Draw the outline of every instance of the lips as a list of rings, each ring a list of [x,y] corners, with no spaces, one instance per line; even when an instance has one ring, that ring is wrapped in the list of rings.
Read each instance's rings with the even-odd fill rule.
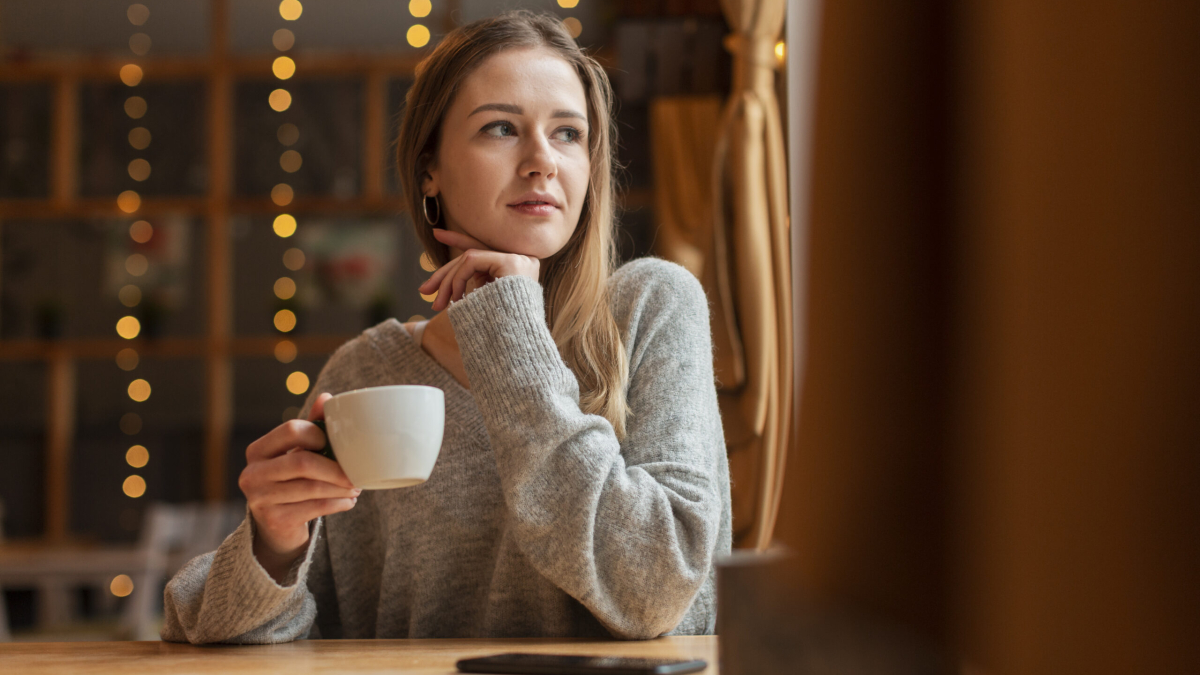
[[[529,192],[518,197],[515,201],[508,204],[509,206],[518,207],[523,206],[527,207],[532,206],[549,206],[555,208],[559,207],[558,201],[548,194],[539,192]]]

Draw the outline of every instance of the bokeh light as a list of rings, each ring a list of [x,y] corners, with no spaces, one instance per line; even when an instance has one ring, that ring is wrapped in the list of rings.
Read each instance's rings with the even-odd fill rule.
[[[274,354],[276,359],[281,363],[290,363],[295,360],[298,353],[298,349],[294,342],[287,340],[281,340],[274,346]]]
[[[150,10],[146,5],[138,3],[130,5],[127,10],[127,17],[132,24],[136,26],[144,25],[150,16]]]
[[[278,79],[285,80],[290,78],[295,74],[296,68],[294,60],[287,56],[280,56],[273,61],[272,68],[272,72]]]
[[[282,28],[275,31],[272,38],[272,42],[275,48],[281,51],[285,51],[289,50],[294,46],[295,40],[294,34],[286,28]]]
[[[570,9],[575,8],[578,4],[579,0],[557,0],[559,6],[563,8]]]
[[[297,150],[287,150],[282,153],[280,159],[280,166],[285,172],[292,173],[298,172],[302,165],[302,156]]]
[[[280,309],[274,316],[273,322],[275,327],[278,331],[286,333],[292,331],[296,326],[297,320],[294,312],[288,309]]]
[[[303,251],[298,248],[290,248],[284,252],[282,260],[285,267],[292,271],[299,271],[304,267],[306,259]]]
[[[134,468],[142,468],[146,466],[149,460],[149,454],[147,448],[139,444],[130,447],[125,455],[128,465]]]
[[[118,195],[117,200],[118,209],[126,213],[134,213],[140,208],[141,202],[140,196],[136,191],[130,190],[126,190]]]
[[[420,294],[423,301],[432,303],[436,299],[438,291],[433,292],[435,293],[429,294]]]
[[[140,119],[147,113],[147,104],[144,98],[137,96],[133,96],[126,99],[124,106],[124,110],[129,117],[133,119]]]
[[[436,267],[433,262],[429,257],[427,253],[422,253],[419,260],[420,266],[424,271],[428,272],[432,272],[436,270]]]
[[[121,431],[127,435],[134,435],[140,432],[142,428],[142,418],[136,413],[130,412],[122,415],[119,424]]]
[[[280,183],[273,187],[271,193],[271,200],[278,206],[286,206],[290,204],[294,197],[294,193],[292,187],[285,183]]]
[[[129,42],[130,49],[136,56],[143,56],[147,54],[151,48],[152,42],[150,36],[145,33],[138,32],[131,36]]]
[[[125,64],[120,70],[120,80],[126,85],[131,87],[137,85],[142,81],[143,73],[141,67],[135,64]]]
[[[286,386],[289,392],[293,394],[298,395],[305,393],[309,387],[309,378],[305,373],[298,371],[292,373],[287,377]]]
[[[145,127],[138,126],[131,130],[128,135],[129,144],[135,149],[140,150],[146,149],[151,144],[151,132]]]
[[[289,214],[280,214],[274,219],[273,226],[273,230],[276,235],[282,238],[286,238],[292,236],[295,232],[297,228],[297,223],[295,218]]]
[[[419,18],[424,18],[430,14],[432,7],[430,0],[410,0],[408,8],[412,16]]]
[[[131,238],[138,243],[144,244],[149,242],[153,235],[153,227],[147,220],[138,220],[131,224],[129,232]]]
[[[273,290],[275,294],[279,299],[286,300],[290,299],[295,295],[296,289],[296,284],[290,277],[280,277],[274,284]]]
[[[118,294],[118,298],[123,305],[131,308],[136,306],[140,303],[142,296],[141,290],[138,286],[131,284],[127,284],[121,288]]]
[[[134,591],[134,585],[132,580],[128,575],[122,574],[113,578],[110,584],[110,592],[115,596],[121,598],[129,596]]]
[[[415,323],[425,321],[427,318],[420,314],[414,314],[407,319],[406,323]]]
[[[269,104],[271,108],[277,112],[282,112],[286,110],[290,107],[292,100],[291,94],[285,89],[274,89],[269,96]]]
[[[786,57],[786,46],[784,41],[780,40],[775,44],[774,51],[777,59],[781,64],[785,61]]]
[[[406,36],[408,44],[416,48],[424,47],[430,41],[430,30],[421,24],[415,24],[408,29]]]
[[[130,383],[127,392],[131,399],[139,403],[147,400],[151,394],[151,388],[149,383],[144,379],[139,378]]]
[[[299,129],[295,124],[289,123],[285,123],[278,128],[277,137],[280,143],[286,146],[294,145],[299,139]]]
[[[131,475],[123,482],[123,491],[125,495],[131,498],[138,498],[144,495],[146,490],[146,481],[139,476],[135,475]],[[130,583],[130,590],[132,590],[132,583]]]
[[[140,333],[140,322],[136,317],[130,316],[124,316],[116,323],[116,330],[119,336],[125,339],[135,339]]]
[[[303,7],[299,0],[281,0],[279,7],[279,11],[282,18],[288,21],[295,21],[302,15]]]
[[[116,359],[116,363],[118,367],[125,371],[132,371],[138,366],[139,360],[139,356],[135,349],[129,348],[124,348],[118,352]]]
[[[145,159],[139,158],[131,161],[128,165],[127,170],[130,177],[134,180],[140,182],[147,180],[151,173],[151,164]]]
[[[568,17],[563,20],[564,26],[572,38],[578,38],[582,32],[582,24],[576,17]]]
[[[139,253],[134,253],[127,257],[125,264],[126,271],[131,275],[137,277],[143,276],[148,270],[149,264],[148,259],[143,255]]]

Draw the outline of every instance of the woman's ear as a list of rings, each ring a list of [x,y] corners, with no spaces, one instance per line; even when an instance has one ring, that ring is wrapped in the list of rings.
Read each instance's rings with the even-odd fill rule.
[[[436,163],[434,162],[434,158],[426,154],[418,158],[418,164],[423,169],[419,172],[421,185],[420,189],[423,196],[435,196],[440,192],[440,188],[438,184]]]

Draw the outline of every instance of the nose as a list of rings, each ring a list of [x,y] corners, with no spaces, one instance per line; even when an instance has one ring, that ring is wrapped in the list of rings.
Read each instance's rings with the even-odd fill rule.
[[[539,176],[546,179],[555,177],[557,170],[557,163],[553,148],[549,145],[549,140],[539,134],[526,135],[529,140],[524,144],[524,153],[518,169],[519,175],[524,178],[531,178]]]

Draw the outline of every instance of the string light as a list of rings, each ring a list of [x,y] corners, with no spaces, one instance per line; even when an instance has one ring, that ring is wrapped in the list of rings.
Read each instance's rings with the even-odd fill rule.
[[[124,109],[128,117],[132,119],[140,119],[147,113],[147,104],[144,98],[137,96],[132,96],[127,98],[124,105]]]
[[[297,321],[295,313],[288,309],[280,309],[274,316],[273,322],[275,327],[278,331],[286,333],[291,331],[296,327]]]
[[[436,267],[433,262],[429,257],[428,254],[423,252],[420,257],[419,262],[422,269],[427,272],[432,272],[436,271]]]
[[[280,88],[272,91],[269,96],[269,104],[271,108],[277,112],[282,112],[286,110],[290,107],[292,100],[291,94],[285,89]]]
[[[144,379],[139,378],[130,383],[127,390],[129,397],[136,402],[145,402],[151,396],[151,388],[149,383]]]
[[[271,200],[278,206],[288,206],[293,200],[294,196],[294,192],[291,186],[285,183],[279,183],[271,190]]]
[[[119,209],[126,213],[134,213],[140,208],[141,202],[140,196],[136,191],[130,190],[126,190],[119,194],[117,200],[117,204]]]
[[[293,235],[297,228],[297,223],[295,218],[287,213],[276,216],[273,223],[273,230],[278,237],[287,238]]]
[[[143,276],[148,271],[149,263],[146,257],[139,253],[134,253],[127,257],[125,265],[126,271],[131,275],[137,277]]]
[[[138,336],[141,328],[140,323],[136,317],[130,316],[124,316],[116,323],[116,331],[121,338],[132,340]]]
[[[427,302],[432,303],[437,297],[437,291],[433,292],[435,293],[429,294],[420,294],[422,299]]]
[[[135,349],[129,348],[124,348],[117,353],[116,362],[119,368],[125,371],[131,371],[135,369],[139,362],[139,356]]]
[[[282,300],[286,300],[290,299],[295,295],[296,289],[296,284],[290,277],[281,277],[274,283],[274,292],[277,297]]]
[[[115,596],[121,598],[129,596],[134,589],[134,583],[128,575],[122,574],[113,578],[110,584],[110,592]]]
[[[294,34],[289,30],[285,28],[281,28],[274,32],[272,39],[273,46],[280,51],[288,51],[294,46],[295,38]]]
[[[150,14],[150,10],[144,4],[136,3],[130,5],[127,10],[127,17],[132,24],[136,26],[144,25],[149,18]]]
[[[153,227],[147,220],[139,220],[131,224],[129,232],[131,239],[140,244],[144,244],[149,242],[153,235]]]
[[[417,18],[424,18],[430,14],[432,7],[430,0],[410,0],[408,7],[411,15]]]
[[[785,62],[786,56],[786,46],[784,41],[780,40],[775,44],[774,51],[777,59],[781,64]]]
[[[298,172],[302,165],[302,158],[299,152],[295,150],[288,150],[281,153],[280,162],[281,167],[285,172],[292,173]]]
[[[412,47],[419,48],[424,47],[430,41],[430,30],[423,25],[419,24],[415,24],[408,29],[406,36],[407,41]]]
[[[142,158],[131,160],[127,168],[129,176],[136,181],[142,182],[149,178],[151,171],[151,167],[149,162]]]
[[[296,68],[295,62],[289,57],[285,56],[280,56],[275,59],[272,65],[272,72],[278,79],[283,80],[289,79],[295,74]]]
[[[140,66],[133,64],[125,64],[120,70],[119,75],[122,82],[126,85],[131,87],[136,86],[140,83],[143,77],[143,72]]]
[[[582,32],[582,25],[578,18],[572,17],[568,17],[563,20],[564,26],[572,38],[578,38]]]
[[[129,465],[134,468],[142,468],[146,466],[149,460],[149,454],[147,449],[142,445],[138,444],[130,447],[126,453],[126,460]]]
[[[302,15],[303,7],[299,0],[282,0],[279,6],[279,11],[282,18],[288,21],[295,21]]]
[[[136,33],[130,37],[129,44],[130,49],[136,56],[143,56],[147,54],[152,44],[150,37],[145,33]]]
[[[130,146],[137,150],[143,150],[147,148],[151,142],[151,135],[148,129],[144,127],[136,127],[129,132],[128,139]]]
[[[142,296],[140,288],[134,284],[129,284],[122,287],[118,294],[118,298],[123,305],[130,308],[134,307],[139,304]]]
[[[131,498],[138,498],[144,495],[146,490],[146,483],[144,479],[137,475],[131,475],[123,482],[123,491],[125,495]],[[132,590],[132,582],[129,589]]]
[[[295,360],[298,353],[298,349],[294,342],[284,339],[275,344],[274,352],[275,358],[281,363],[290,363]]]
[[[298,371],[292,373],[287,377],[286,386],[289,392],[293,394],[298,395],[305,393],[309,387],[309,378],[305,373]]]
[[[285,123],[279,127],[277,134],[277,138],[282,145],[289,146],[293,145],[299,141],[299,129],[295,124],[289,123]]]
[[[579,0],[557,0],[559,6],[566,9],[570,9],[575,8],[578,4]]]
[[[298,248],[291,248],[283,253],[283,263],[286,268],[292,271],[299,271],[304,267],[306,260],[305,254]]]

